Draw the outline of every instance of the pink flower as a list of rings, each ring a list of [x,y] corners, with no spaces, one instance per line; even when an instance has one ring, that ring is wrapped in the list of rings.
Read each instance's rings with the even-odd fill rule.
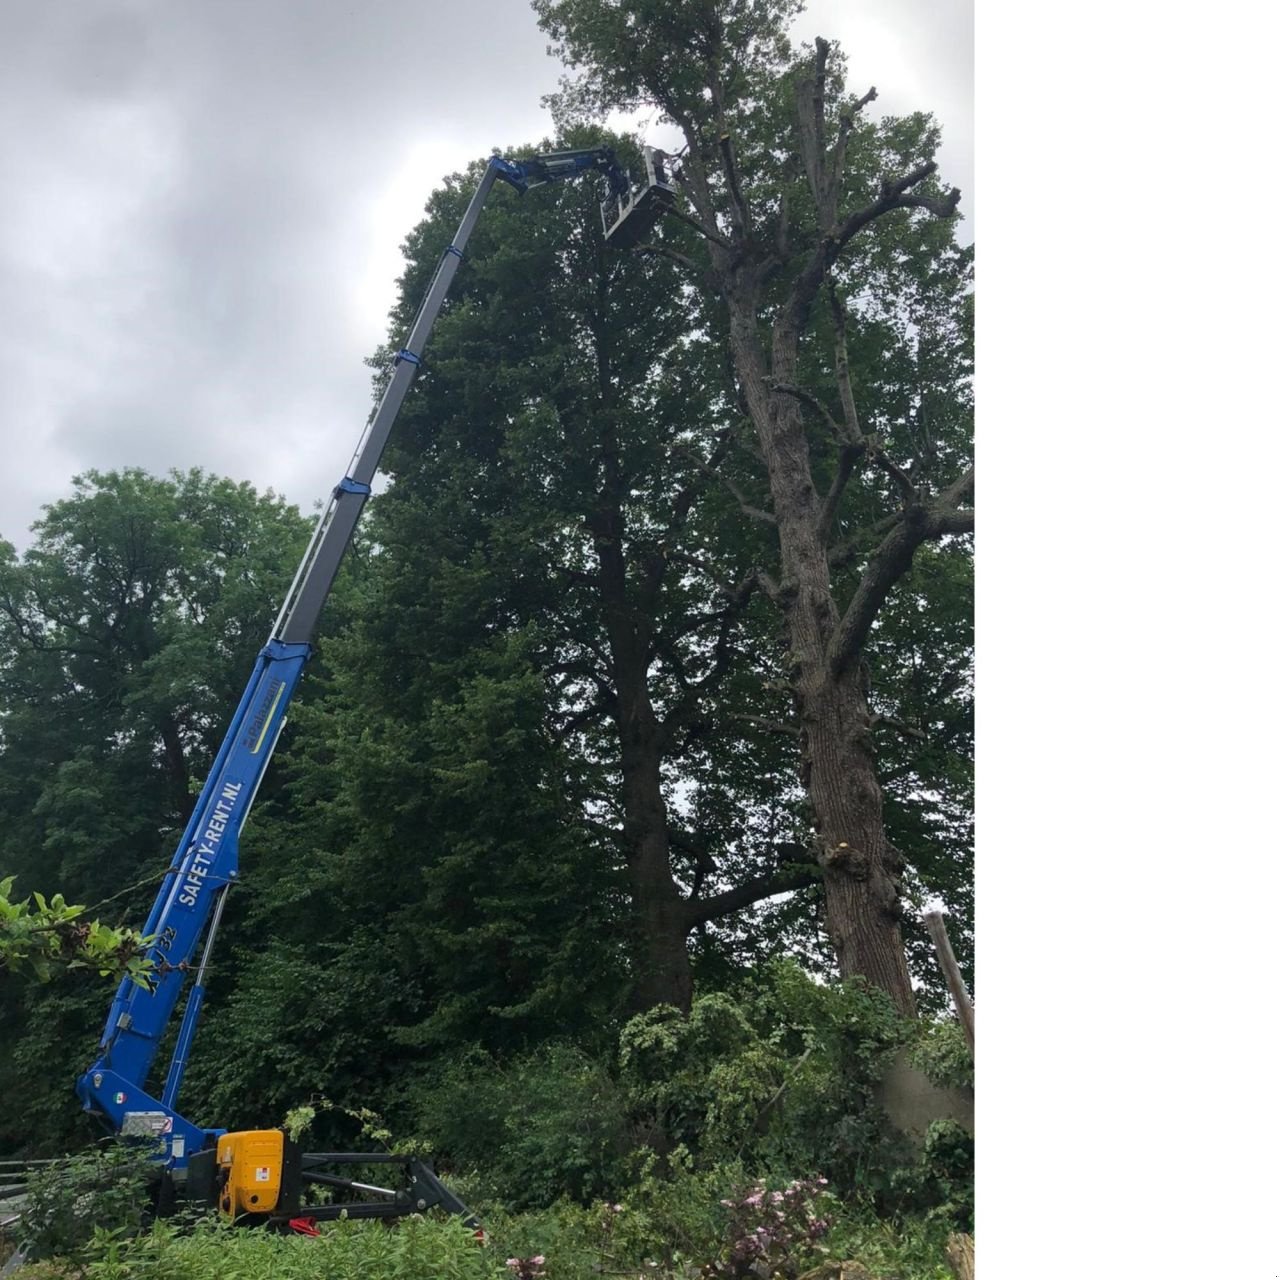
[[[510,1268],[517,1268],[520,1264],[520,1258],[512,1257],[506,1260],[505,1265]]]
[[[546,1260],[544,1255],[536,1255],[530,1260],[534,1266],[540,1266],[544,1265]]]

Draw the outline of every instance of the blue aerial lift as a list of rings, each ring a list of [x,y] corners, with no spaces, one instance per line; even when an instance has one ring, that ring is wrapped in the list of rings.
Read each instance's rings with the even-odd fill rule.
[[[396,354],[388,385],[321,517],[210,770],[143,931],[153,939],[147,953],[154,966],[147,982],[124,978],[110,1007],[97,1058],[76,1084],[84,1109],[102,1118],[114,1132],[155,1141],[167,1194],[216,1206],[229,1216],[284,1222],[304,1212],[309,1217],[390,1217],[439,1205],[470,1218],[467,1211],[422,1162],[383,1155],[299,1152],[279,1129],[235,1133],[197,1125],[178,1112],[178,1097],[204,999],[206,969],[230,888],[237,881],[239,837],[285,723],[288,706],[311,651],[311,636],[369,492],[381,456],[480,212],[496,181],[504,181],[519,191],[596,171],[606,178],[610,194],[600,207],[605,238],[617,247],[635,245],[674,200],[674,190],[655,153],[645,149],[646,176],[634,187],[611,148],[599,147],[514,159],[491,156],[452,242],[445,250],[404,345]],[[405,1165],[406,1185],[398,1189],[377,1187],[322,1171],[325,1167],[397,1161]],[[194,964],[194,977],[165,1079],[158,1090],[149,1092],[148,1081],[164,1034]],[[304,1183],[315,1183],[366,1199],[306,1207],[301,1196]]]

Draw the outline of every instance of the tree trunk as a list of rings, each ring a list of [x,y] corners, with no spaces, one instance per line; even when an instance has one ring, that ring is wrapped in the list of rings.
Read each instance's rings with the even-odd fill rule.
[[[623,840],[632,905],[629,941],[633,968],[632,1007],[639,1012],[664,1002],[688,1011],[692,998],[692,973],[686,944],[690,922],[687,906],[671,872],[668,819],[661,774],[665,732],[655,713],[648,687],[650,621],[644,610],[634,608],[628,597],[626,561],[622,553],[624,524],[616,492],[608,492],[592,528],[600,569],[600,581],[616,695],[615,714],[619,740],[623,811]]]
[[[191,794],[189,782],[189,772],[177,725],[171,717],[165,716],[161,723],[160,730],[164,751],[166,766],[175,806],[184,826],[192,813],[197,797]]]
[[[865,698],[853,677],[830,680],[828,692],[816,700],[812,711],[803,710],[802,769],[808,776],[808,790],[824,879],[826,923],[842,978],[859,974],[888,993],[901,1013],[912,1018],[917,1012],[899,925],[902,912],[900,897],[901,856],[884,835],[882,797],[868,745],[870,717]]]
[[[957,1233],[950,1236],[946,1245],[946,1253],[949,1265],[958,1280],[975,1280],[975,1256],[974,1239],[971,1235]]]
[[[646,692],[637,699],[619,700],[624,721],[621,725],[624,816],[623,828],[632,903],[633,1008],[640,1012],[663,1002],[688,1012],[692,998],[692,975],[687,946],[688,915],[685,903],[671,874],[666,805],[661,788],[659,730]]]
[[[750,295],[730,296],[732,348],[739,376],[766,462],[782,570],[779,598],[786,619],[793,672],[794,698],[801,730],[801,780],[809,799],[824,881],[827,928],[842,978],[859,974],[888,993],[903,1015],[915,1017],[916,1007],[899,926],[901,857],[885,837],[881,794],[870,749],[870,713],[860,675],[860,660],[838,663],[831,646],[839,622],[822,525],[822,504],[810,471],[808,444],[800,411],[794,403],[771,394],[754,322],[754,298]],[[773,348],[774,378],[794,376],[796,335],[777,330]]]

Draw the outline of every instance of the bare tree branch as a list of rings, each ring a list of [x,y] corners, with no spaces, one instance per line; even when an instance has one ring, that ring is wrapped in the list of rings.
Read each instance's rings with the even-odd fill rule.
[[[772,391],[795,399],[816,411],[823,419],[833,437],[837,440],[855,446],[861,451],[861,442],[855,437],[851,437],[848,431],[838,423],[828,409],[815,394],[793,383],[777,381],[766,378],[765,385]]]
[[[689,900],[685,905],[686,917],[690,927],[724,916],[767,898],[805,887],[819,878],[820,872],[816,866],[793,865],[784,870],[755,878],[711,897],[694,902]]]
[[[801,731],[798,726],[786,722],[744,713],[734,713],[728,717],[731,721],[747,724],[767,732],[799,739]]]
[[[833,569],[842,568],[850,563],[863,553],[872,549],[876,542],[903,520],[903,512],[898,511],[870,525],[858,530],[847,540],[831,550],[828,556],[828,566]]]
[[[829,643],[828,658],[836,672],[845,669],[860,653],[875,618],[888,593],[910,567],[916,548],[924,542],[951,533],[967,532],[973,528],[973,509],[960,509],[957,504],[973,497],[974,473],[971,467],[940,495],[937,501],[929,506],[914,505],[903,510],[901,521],[890,530],[872,553],[856,590]]]
[[[838,196],[843,179],[849,138],[851,134],[854,122],[853,117],[878,96],[876,89],[873,85],[865,96],[855,101],[849,113],[841,113],[840,126],[829,167],[828,191],[833,214],[835,200]]]
[[[828,298],[835,329],[834,360],[838,391],[850,438],[856,441],[861,440],[862,435],[854,398],[848,360],[847,339],[847,310],[833,282],[828,282]]]
[[[750,208],[741,187],[740,180],[733,152],[731,137],[728,132],[724,132],[719,139],[719,143],[729,191],[731,198],[731,206],[741,234],[744,238],[750,235],[751,221]]]
[[[673,261],[694,275],[705,277],[706,269],[698,265],[685,255],[665,245],[650,243],[636,245],[634,252],[651,254],[664,256]]]
[[[701,470],[719,480],[729,491],[735,499],[743,513],[753,519],[772,525],[776,524],[775,518],[772,514],[757,507],[750,503],[735,482],[721,471],[712,467],[694,451],[678,447],[675,452],[690,459]]]
[[[756,568],[749,569],[740,582],[735,585],[720,577],[712,566],[696,555],[668,548],[666,555],[672,561],[685,564],[698,569],[709,577],[725,597],[729,605],[739,610],[746,605],[754,591],[759,590],[772,600],[777,601],[780,597],[780,586],[766,571]]]
[[[666,211],[666,216],[674,217],[690,226],[707,240],[726,250],[730,248],[729,242],[724,239],[719,233],[710,229],[702,222],[686,213],[676,205],[670,205]]]
[[[815,55],[811,72],[800,80],[797,93],[800,150],[810,188],[819,216],[819,226],[824,228],[823,215],[825,210],[824,155],[825,149],[824,130],[826,65],[829,52],[829,43],[820,37],[815,39]]]
[[[868,727],[873,730],[881,726],[892,729],[903,736],[922,741],[927,741],[927,734],[920,729],[894,717],[876,713],[872,715]]]
[[[824,545],[829,541],[843,494],[852,475],[856,463],[863,450],[861,446],[846,444],[840,448],[836,471],[823,501],[818,523],[818,537]]]

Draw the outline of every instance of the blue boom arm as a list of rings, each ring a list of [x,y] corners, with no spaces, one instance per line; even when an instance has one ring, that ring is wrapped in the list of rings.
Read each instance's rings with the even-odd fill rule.
[[[143,932],[154,937],[148,953],[155,966],[150,987],[126,977],[115,994],[100,1043],[99,1057],[76,1083],[84,1109],[102,1115],[116,1132],[162,1137],[167,1166],[181,1176],[190,1157],[225,1131],[198,1127],[176,1112],[177,1098],[203,1001],[205,969],[227,892],[237,877],[239,836],[285,722],[288,706],[311,650],[310,637],[365,502],[389,433],[407,392],[470,235],[494,182],[501,179],[521,192],[542,183],[592,172],[604,173],[614,195],[625,195],[629,183],[609,148],[597,148],[515,160],[491,157],[452,243],[446,248],[403,348],[396,355],[389,383],[320,519],[268,641],[263,648],[204,785]],[[159,1098],[145,1087],[164,1034],[187,979],[202,936],[206,941]]]

